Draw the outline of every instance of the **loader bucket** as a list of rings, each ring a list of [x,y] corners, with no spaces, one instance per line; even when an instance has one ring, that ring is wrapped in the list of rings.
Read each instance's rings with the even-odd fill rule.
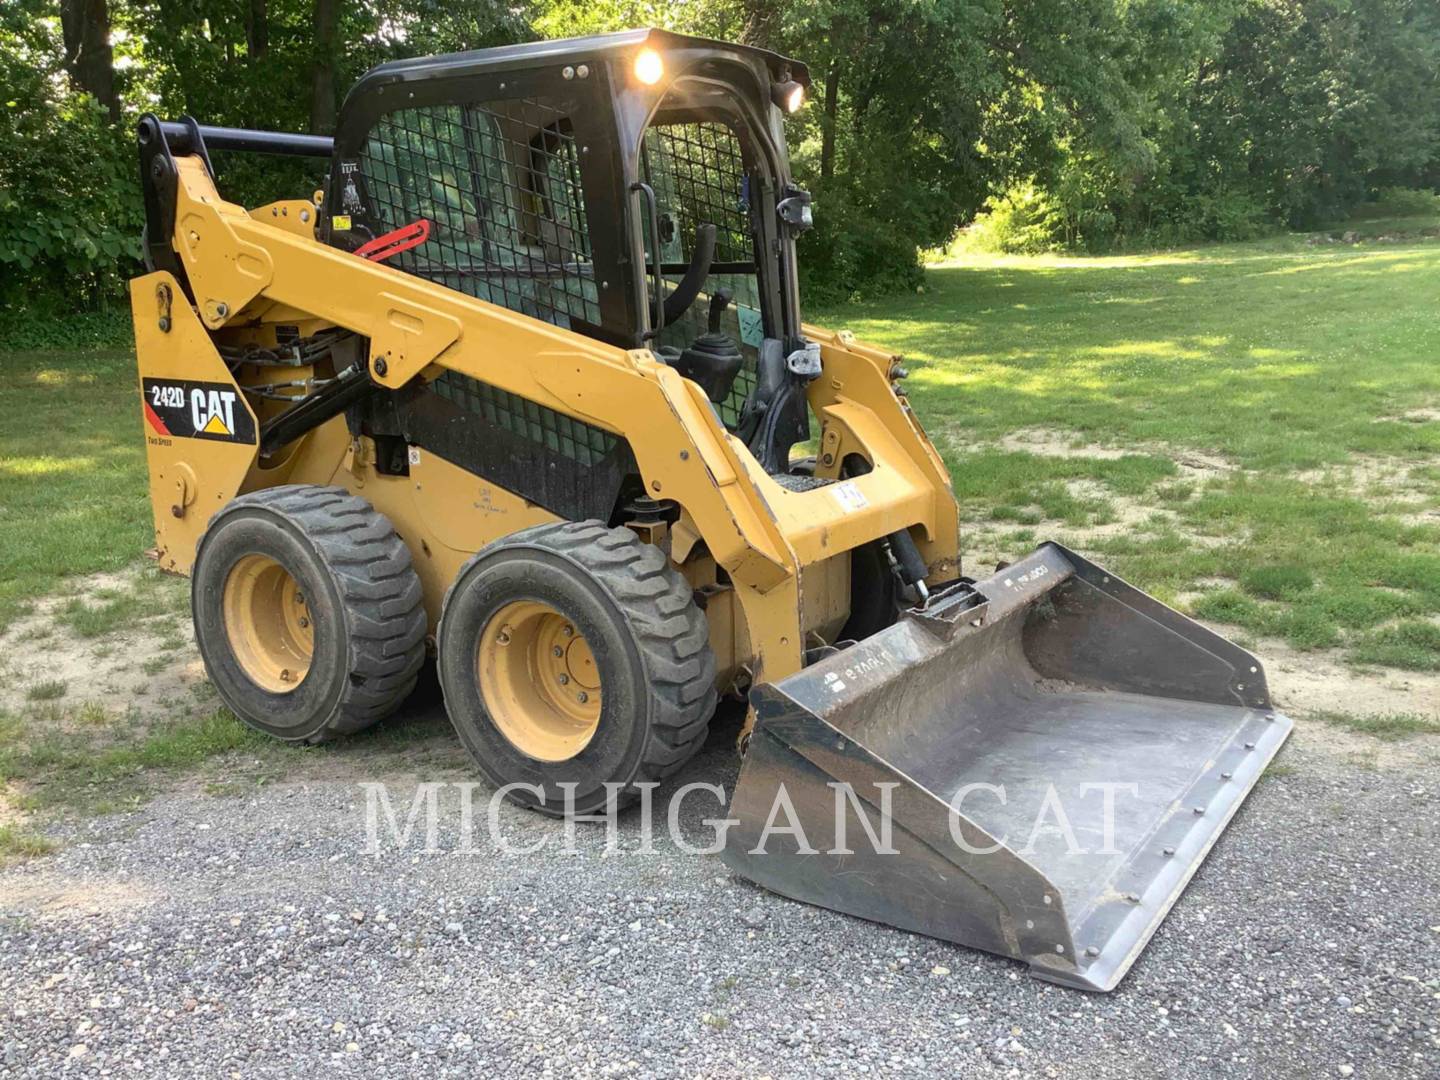
[[[948,589],[889,628],[752,694],[757,720],[732,799],[724,859],[733,870],[778,893],[875,921],[1024,960],[1039,978],[1091,990],[1110,991],[1123,977],[1287,736],[1293,723],[1274,711],[1255,657],[1059,545],[1047,544],[986,580]]]

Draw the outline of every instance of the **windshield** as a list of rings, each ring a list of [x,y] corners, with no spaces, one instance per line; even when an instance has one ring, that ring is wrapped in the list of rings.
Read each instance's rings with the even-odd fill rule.
[[[747,163],[738,134],[726,120],[709,119],[654,123],[645,132],[641,152],[641,177],[654,190],[659,228],[659,254],[667,296],[673,294],[690,268],[706,226],[715,227],[713,254],[698,295],[676,319],[667,322],[651,342],[656,346],[683,350],[707,332],[713,302],[724,292],[730,299],[719,313],[719,330],[738,346],[745,361],[727,398],[717,406],[726,425],[734,428],[742,405],[754,385],[758,351],[767,332],[755,254],[755,234],[751,193],[753,168]],[[654,271],[654,245],[648,220],[645,224],[646,261]]]

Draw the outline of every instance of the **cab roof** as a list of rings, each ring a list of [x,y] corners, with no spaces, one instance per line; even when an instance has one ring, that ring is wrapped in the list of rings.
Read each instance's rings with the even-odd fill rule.
[[[540,41],[388,62],[372,68],[359,81],[363,84],[396,82],[497,70],[532,68],[540,64],[566,61],[607,60],[647,44],[662,53],[675,50],[710,51],[763,61],[774,79],[788,71],[791,78],[808,87],[810,80],[806,65],[761,48],[654,29],[634,29],[584,37]]]

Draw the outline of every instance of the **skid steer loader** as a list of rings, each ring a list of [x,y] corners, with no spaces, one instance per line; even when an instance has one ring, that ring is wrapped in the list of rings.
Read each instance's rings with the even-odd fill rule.
[[[149,270],[131,288],[157,547],[163,568],[191,576],[196,643],[222,700],[246,723],[284,739],[309,742],[366,728],[403,703],[431,649],[450,720],[481,771],[518,803],[552,813],[592,813],[671,775],[702,745],[719,694],[749,696],[724,858],[737,872],[787,896],[1021,959],[1045,979],[1106,991],[1124,975],[1288,733],[1254,657],[1054,543],[979,581],[961,575],[957,508],[944,465],[911,411],[899,358],[800,320],[795,238],[811,224],[811,199],[790,177],[782,120],[802,104],[810,80],[803,64],[751,48],[653,30],[388,63],[366,73],[346,98],[334,139],[143,119],[138,130]],[[325,163],[323,189],[247,211],[218,192],[209,150],[309,156]]]

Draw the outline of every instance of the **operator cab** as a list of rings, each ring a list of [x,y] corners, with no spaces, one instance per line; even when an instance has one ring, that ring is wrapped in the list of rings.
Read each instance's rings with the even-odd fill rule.
[[[342,110],[320,232],[330,243],[353,251],[393,234],[425,238],[388,258],[388,265],[518,312],[626,348],[645,347],[703,387],[723,425],[743,439],[770,473],[786,472],[790,445],[809,437],[803,385],[819,371],[818,353],[801,336],[794,240],[810,221],[809,196],[790,182],[782,116],[800,106],[810,80],[805,66],[762,50],[651,29],[396,62],[375,68],[356,84]]]

